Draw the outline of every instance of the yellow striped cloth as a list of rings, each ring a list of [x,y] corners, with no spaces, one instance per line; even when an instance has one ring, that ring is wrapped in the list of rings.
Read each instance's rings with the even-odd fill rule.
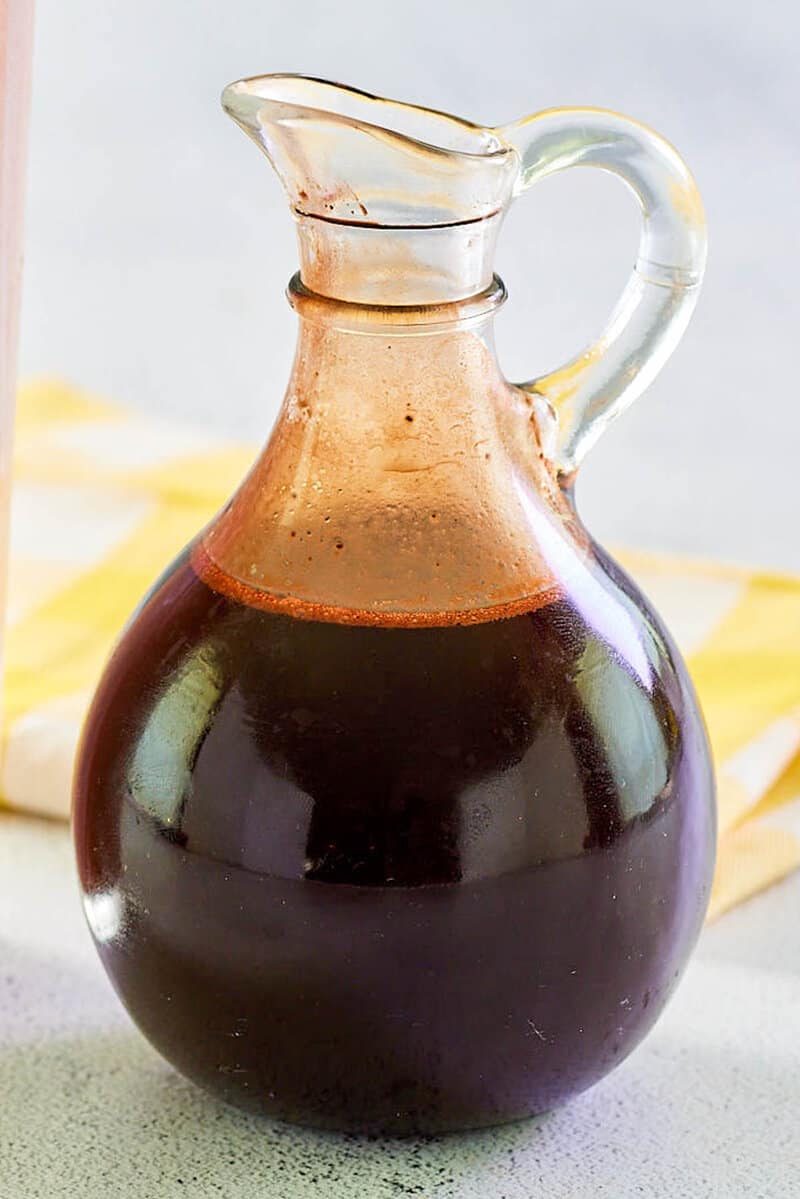
[[[7,806],[57,817],[67,817],[72,762],[83,713],[113,639],[144,590],[238,484],[255,455],[252,445],[224,443],[186,428],[139,417],[59,382],[41,381],[21,388],[16,435],[0,792]],[[619,556],[663,614],[688,659],[708,720],[720,784],[720,847],[711,912],[717,914],[800,866],[800,579],[634,553]]]

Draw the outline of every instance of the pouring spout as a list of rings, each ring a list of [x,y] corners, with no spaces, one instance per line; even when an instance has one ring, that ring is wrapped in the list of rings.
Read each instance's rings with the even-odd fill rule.
[[[339,84],[297,75],[277,74],[244,79],[227,86],[222,95],[223,108],[266,154],[281,180],[293,209],[302,215],[343,222],[394,227],[427,227],[479,220],[504,210],[511,197],[520,165],[516,151],[492,131],[450,115],[373,96]]]

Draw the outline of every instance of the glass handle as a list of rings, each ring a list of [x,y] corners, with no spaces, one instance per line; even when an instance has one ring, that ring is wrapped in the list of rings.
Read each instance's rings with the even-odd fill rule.
[[[601,336],[565,365],[520,387],[548,400],[556,416],[554,460],[561,474],[571,475],[602,432],[652,381],[682,337],[696,303],[706,259],[705,221],[701,198],[689,170],[674,148],[654,131],[617,113],[598,109],[559,109],[542,112],[495,131],[503,140],[517,148],[521,161],[517,195],[541,178],[571,166],[595,166],[619,176],[637,196],[643,223],[635,268]]]

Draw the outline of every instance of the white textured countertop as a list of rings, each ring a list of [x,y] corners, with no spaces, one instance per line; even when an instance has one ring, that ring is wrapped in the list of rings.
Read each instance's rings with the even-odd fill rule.
[[[797,1129],[800,1089],[800,876],[780,885],[707,929],[677,994],[651,1036],[615,1073],[567,1107],[540,1120],[429,1142],[375,1142],[314,1133],[259,1120],[223,1106],[172,1072],[130,1024],[103,973],[83,923],[67,828],[12,816],[0,817],[0,953],[0,1196],[4,1199],[112,1199],[217,1199],[536,1199],[590,1199],[788,1199],[797,1195],[800,1146]]]

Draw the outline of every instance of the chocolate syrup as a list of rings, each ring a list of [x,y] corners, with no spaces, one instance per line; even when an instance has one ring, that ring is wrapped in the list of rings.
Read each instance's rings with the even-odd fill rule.
[[[230,1102],[290,1121],[367,1132],[433,1132],[496,1123],[549,1109],[596,1081],[632,1049],[655,1020],[676,982],[700,927],[711,876],[714,835],[708,758],[686,676],[628,581],[606,561],[602,594],[560,595],[522,614],[474,623],[405,628],[391,618],[369,626],[290,615],[220,593],[198,577],[187,554],[149,596],[120,642],[98,692],[85,733],[76,786],[75,828],[87,912],[105,968],[143,1033],[176,1067]]]

